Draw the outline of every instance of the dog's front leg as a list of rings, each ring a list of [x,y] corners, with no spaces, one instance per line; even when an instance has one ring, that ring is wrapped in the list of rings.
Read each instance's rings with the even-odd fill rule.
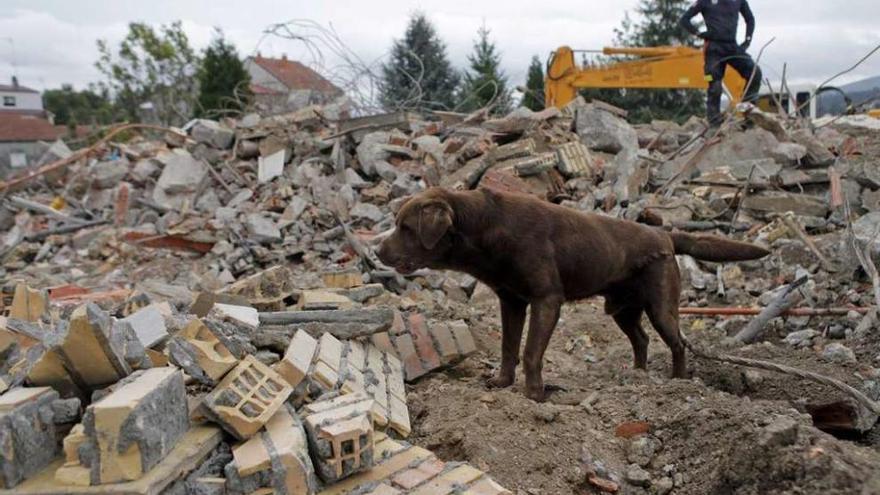
[[[508,294],[498,293],[500,303],[502,322],[502,337],[501,368],[495,376],[487,381],[489,386],[501,388],[511,386],[515,380],[515,371],[519,361],[519,353],[525,319],[527,303],[516,297]]]
[[[543,356],[558,320],[563,299],[561,296],[553,295],[531,301],[531,313],[528,336],[524,353],[524,364],[526,383],[526,395],[533,400],[540,402],[546,399],[542,377],[542,370]]]

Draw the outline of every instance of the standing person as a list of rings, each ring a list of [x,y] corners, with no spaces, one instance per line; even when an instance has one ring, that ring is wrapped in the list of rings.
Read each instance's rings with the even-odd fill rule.
[[[747,81],[752,80],[745,93],[744,101],[751,101],[755,99],[760,89],[762,77],[760,69],[747,53],[755,28],[755,18],[746,0],[696,0],[694,4],[685,12],[680,21],[681,27],[704,40],[704,71],[706,79],[709,84],[707,92],[707,118],[711,126],[717,126],[721,124],[720,103],[723,90],[722,83],[726,67],[729,65]],[[746,22],[746,37],[742,44],[737,43],[737,30],[740,13]],[[706,32],[699,32],[691,20],[700,13],[706,25]]]

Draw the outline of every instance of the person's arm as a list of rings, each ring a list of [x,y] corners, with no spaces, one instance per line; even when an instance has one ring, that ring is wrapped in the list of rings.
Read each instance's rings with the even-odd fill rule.
[[[696,0],[684,13],[679,22],[680,26],[693,35],[703,37],[702,33],[699,32],[692,22],[692,19],[702,11],[702,0]]]
[[[740,11],[746,23],[746,37],[744,43],[741,45],[743,49],[746,49],[750,46],[755,28],[755,18],[751,10],[747,0],[743,0]]]

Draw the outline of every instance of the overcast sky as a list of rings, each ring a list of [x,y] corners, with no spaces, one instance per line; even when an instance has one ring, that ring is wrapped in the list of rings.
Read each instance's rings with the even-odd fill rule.
[[[556,47],[563,44],[582,49],[599,48],[612,42],[614,29],[638,0],[556,0],[545,2],[530,0],[434,0],[406,1],[384,0],[235,0],[3,0],[0,15],[0,81],[7,82],[14,71],[22,84],[40,89],[56,87],[65,82],[81,87],[101,78],[93,64],[97,57],[95,39],[106,39],[113,43],[123,38],[129,21],[142,21],[156,25],[180,19],[194,46],[202,49],[210,40],[213,26],[221,27],[244,56],[259,51],[265,56],[287,55],[311,64],[316,59],[302,42],[263,36],[266,26],[292,19],[309,19],[336,30],[340,39],[365,61],[373,61],[387,54],[393,39],[402,36],[409,15],[416,10],[426,12],[447,44],[452,63],[463,68],[478,27],[485,22],[503,56],[503,67],[514,84],[522,84],[530,57],[538,53],[543,60]],[[880,0],[751,0],[757,23],[753,51],[775,36],[775,41],[766,51],[761,64],[769,78],[778,79],[786,62],[790,81],[817,83],[852,64],[880,42]],[[840,81],[846,82],[880,74],[880,53]]]

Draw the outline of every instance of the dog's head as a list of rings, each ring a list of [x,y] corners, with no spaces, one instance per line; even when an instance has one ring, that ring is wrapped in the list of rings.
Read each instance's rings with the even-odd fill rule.
[[[442,190],[432,189],[412,197],[403,204],[396,216],[396,227],[392,234],[381,243],[378,254],[381,261],[402,273],[410,273],[422,267],[437,267],[437,263],[446,257],[452,245],[448,234],[452,231],[454,214],[452,207],[445,198]]]

